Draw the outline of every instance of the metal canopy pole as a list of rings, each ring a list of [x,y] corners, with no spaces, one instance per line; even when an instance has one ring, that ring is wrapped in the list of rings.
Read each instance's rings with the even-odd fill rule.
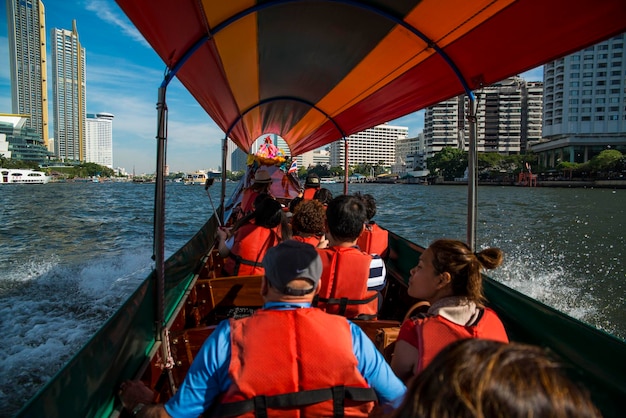
[[[221,213],[215,215],[220,217],[221,223],[218,222],[218,225],[224,225],[225,221],[224,217],[225,213],[225,208],[226,186],[226,169],[227,157],[228,135],[226,135],[223,140],[222,153],[222,172],[221,179],[222,177],[221,191],[221,195],[220,199],[221,203]]]
[[[344,184],[343,193],[346,194],[348,193],[348,174],[349,170],[348,155],[348,141],[346,137],[343,138],[344,142],[344,154],[345,158],[344,159]]]
[[[164,307],[165,255],[165,229],[164,225],[165,221],[165,181],[164,177],[166,144],[167,138],[167,107],[165,99],[166,93],[166,87],[160,87],[158,93],[157,112],[158,110],[157,156],[156,179],[154,232],[155,230],[154,243],[154,253],[156,276],[157,300],[157,338],[160,338],[161,331],[164,324]]]
[[[176,389],[171,370],[174,364],[169,345],[169,332],[165,325],[165,224],[165,169],[166,159],[167,125],[166,85],[159,88],[157,108],[158,113],[157,156],[155,202],[155,211],[154,228],[155,232],[154,243],[156,301],[156,340],[161,342],[161,365],[166,371],[171,390],[175,393]]]
[[[467,225],[467,244],[473,252],[476,248],[476,234],[477,212],[477,135],[476,100],[473,92],[468,95],[468,114],[467,118],[469,123],[469,138],[468,161],[468,202]]]

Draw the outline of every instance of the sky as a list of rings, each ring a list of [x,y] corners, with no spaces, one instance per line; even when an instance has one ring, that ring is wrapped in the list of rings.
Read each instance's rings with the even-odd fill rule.
[[[72,30],[72,21],[76,19],[79,39],[86,52],[86,73],[87,113],[113,113],[113,167],[123,167],[128,173],[154,173],[156,164],[156,115],[157,90],[163,78],[165,65],[113,0],[44,0],[48,51],[48,63],[50,63],[51,28]],[[201,169],[217,169],[221,163],[221,143],[224,134],[176,79],[168,86],[168,138],[167,161],[171,172],[191,172]],[[11,98],[9,65],[0,65],[0,113],[11,113]],[[424,117],[422,111],[388,122],[393,125],[409,127],[409,137],[416,137],[423,129]],[[0,63],[9,63],[6,7],[0,7]],[[521,75],[529,81],[542,81],[543,72],[541,67]],[[49,82],[49,99],[52,104],[52,88]],[[54,134],[51,128],[49,134],[52,138]],[[52,119],[52,107],[48,110]],[[47,74],[52,74],[50,67]]]

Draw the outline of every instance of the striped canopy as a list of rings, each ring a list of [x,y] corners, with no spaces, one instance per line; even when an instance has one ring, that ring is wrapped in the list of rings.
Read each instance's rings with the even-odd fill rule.
[[[119,5],[163,60],[169,70],[163,85],[176,76],[223,131],[246,152],[261,134],[276,133],[286,140],[294,156],[371,127],[400,117],[457,95],[498,81],[626,31],[626,1],[620,0],[297,0],[116,0]]]

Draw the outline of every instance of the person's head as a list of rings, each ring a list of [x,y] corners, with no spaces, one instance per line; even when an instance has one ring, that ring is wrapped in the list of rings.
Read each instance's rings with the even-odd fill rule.
[[[265,255],[262,262],[265,272],[264,284],[262,292],[264,297],[271,299],[295,299],[312,300],[317,292],[323,268],[321,259],[316,250],[312,245],[293,240],[287,240],[269,249]]]
[[[268,171],[263,169],[260,169],[255,172],[255,176],[253,182],[251,186],[252,189],[258,191],[266,191],[270,188],[272,181],[271,175]]]
[[[255,207],[254,215],[253,215],[256,225],[268,228],[275,228],[283,222],[284,215],[281,204],[273,198],[263,198]]]
[[[322,203],[316,200],[302,200],[296,207],[291,220],[292,229],[294,235],[321,235],[324,231],[326,216],[324,207]]]
[[[318,174],[314,173],[309,173],[306,178],[305,183],[305,188],[319,188],[320,186],[320,179]]]
[[[454,342],[442,350],[433,360],[410,384],[404,402],[394,414],[393,418],[491,418],[499,417],[522,418],[558,418],[579,417],[595,418],[602,417],[593,404],[587,391],[567,378],[564,367],[557,361],[553,359],[540,347],[517,343],[505,343],[480,339],[465,339]]]
[[[321,202],[322,204],[327,205],[331,201],[333,197],[332,193],[329,189],[325,188],[321,188],[315,192],[313,199]]]
[[[421,255],[418,265],[412,269],[409,283],[408,294],[417,298],[427,300],[432,303],[445,296],[464,296],[480,305],[484,302],[481,273],[483,268],[492,269],[502,264],[503,254],[499,248],[488,248],[476,253],[472,252],[466,244],[458,240],[440,239],[433,242]]]
[[[376,199],[370,194],[361,194],[359,191],[353,194],[362,201],[365,207],[367,219],[370,220],[375,216],[377,211],[376,204]]]
[[[357,198],[350,195],[339,195],[331,200],[328,205],[326,212],[328,230],[334,239],[341,242],[351,242],[356,240],[363,230],[366,219],[366,214],[364,204]]]

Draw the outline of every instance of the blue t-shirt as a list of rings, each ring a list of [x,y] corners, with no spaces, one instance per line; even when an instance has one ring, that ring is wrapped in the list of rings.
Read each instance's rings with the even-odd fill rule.
[[[228,374],[231,352],[230,330],[229,321],[221,321],[205,342],[198,353],[177,393],[165,405],[166,410],[173,418],[196,418],[211,407],[218,395],[227,391],[231,384],[231,380]],[[358,370],[375,391],[381,404],[397,408],[400,404],[406,391],[405,385],[397,378],[384,358],[364,332],[356,325],[350,322],[352,337],[353,352],[358,361]],[[309,303],[296,303],[271,302],[264,305],[263,309],[293,309],[310,307]]]

